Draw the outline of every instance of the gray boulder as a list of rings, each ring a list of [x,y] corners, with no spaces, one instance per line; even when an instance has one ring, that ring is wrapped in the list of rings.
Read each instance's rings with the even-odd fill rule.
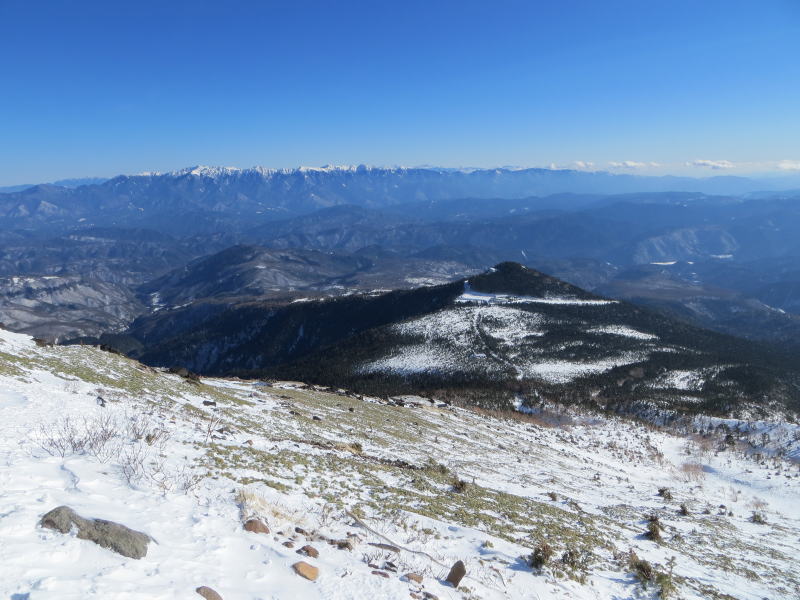
[[[72,509],[66,506],[60,506],[45,514],[40,521],[40,526],[66,534],[74,529],[78,538],[88,540],[129,558],[140,559],[147,554],[147,547],[152,538],[146,534],[114,522],[100,519],[92,519],[81,517]]]

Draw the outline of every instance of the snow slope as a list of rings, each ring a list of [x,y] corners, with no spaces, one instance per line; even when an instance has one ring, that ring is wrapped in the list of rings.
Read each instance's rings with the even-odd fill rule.
[[[603,373],[617,367],[646,360],[650,350],[663,348],[656,344],[643,344],[629,351],[610,350],[600,345],[590,347],[591,336],[565,343],[554,349],[551,341],[544,339],[549,330],[559,327],[563,323],[529,307],[538,304],[559,304],[582,307],[601,307],[613,301],[566,298],[534,298],[467,291],[457,298],[455,306],[392,326],[392,331],[408,339],[419,339],[420,343],[406,345],[390,350],[387,356],[360,365],[361,373],[389,372],[397,374],[479,372],[498,377],[505,373],[521,379],[530,378],[554,384],[568,383],[582,376]],[[619,325],[610,325],[576,330],[585,334],[609,334],[634,339],[640,342],[656,342],[658,336]],[[569,347],[584,346],[594,357],[557,357],[556,352],[569,354]],[[512,305],[529,305],[527,310]]]
[[[800,597],[800,577],[794,560],[800,551],[800,479],[797,465],[779,451],[767,459],[726,446],[717,422],[705,423],[711,434],[691,438],[597,415],[562,415],[562,427],[546,426],[546,415],[499,418],[425,402],[403,406],[288,382],[276,385],[225,379],[193,382],[90,347],[42,347],[23,335],[0,332],[0,598],[26,599],[115,598],[197,598],[195,587],[209,585],[227,600],[317,598],[342,599],[406,598],[424,591],[443,599],[496,598],[657,598],[658,584],[644,588],[629,566],[630,549],[666,575],[670,557],[675,556],[672,578],[680,598],[788,599]],[[36,527],[42,514],[63,503],[85,516],[107,518],[148,533],[156,540],[143,560],[127,559],[80,539]],[[97,432],[104,422],[113,433],[107,443],[60,453],[52,449],[70,423],[77,432]],[[524,559],[544,540],[554,548],[554,556],[542,570],[533,570]],[[468,574],[457,591],[442,581],[454,561],[464,560]],[[263,516],[272,530],[269,535],[245,532],[241,525],[244,514]],[[642,537],[647,515],[658,514],[664,528],[661,544]],[[296,576],[290,566],[300,559],[320,567],[320,578],[313,583]],[[351,532],[354,550],[337,549],[322,538],[345,539]],[[319,549],[319,558],[299,557],[295,550],[306,543]],[[423,587],[401,577],[411,571],[423,574]],[[789,440],[797,426],[773,423]],[[766,525],[750,522],[752,509],[764,514]],[[669,487],[672,499],[657,495],[660,487]],[[393,544],[398,553],[369,543]]]

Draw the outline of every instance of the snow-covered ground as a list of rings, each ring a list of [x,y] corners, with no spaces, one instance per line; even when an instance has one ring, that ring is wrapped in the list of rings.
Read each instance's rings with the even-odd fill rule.
[[[457,303],[513,304],[542,304],[588,306],[600,306],[619,303],[615,300],[599,299],[584,299],[568,296],[548,296],[538,297],[497,293],[492,293],[480,292],[472,289],[468,281],[464,285],[464,292],[455,299]]]
[[[393,327],[394,332],[410,339],[418,338],[420,343],[407,344],[389,350],[385,356],[359,366],[362,373],[389,372],[394,374],[480,372],[490,376],[501,373],[506,377],[509,372],[521,379],[536,379],[549,383],[567,383],[583,376],[602,373],[617,367],[648,359],[648,351],[644,348],[637,351],[610,353],[600,349],[594,351],[601,356],[594,359],[570,359],[554,357],[548,342],[539,349],[537,338],[543,338],[550,327],[559,324],[545,314],[505,304],[532,304],[530,299],[476,293],[471,291],[459,297],[459,304],[424,316],[408,320]],[[649,342],[658,340],[658,336],[621,325],[609,325],[587,328],[585,334],[608,334]],[[552,303],[599,305],[604,301],[588,301],[557,298]],[[465,297],[474,300],[472,293],[491,301],[466,302]],[[665,386],[672,381],[664,378]]]
[[[639,331],[630,327],[619,325],[610,325],[608,326],[601,326],[589,329],[588,331],[595,333],[604,333],[643,340],[650,340],[659,339],[656,335]]]
[[[318,598],[359,599],[423,597],[425,592],[441,599],[508,598],[653,599],[669,581],[676,587],[673,598],[791,599],[800,597],[800,471],[782,451],[760,456],[729,443],[719,421],[698,422],[698,428],[712,433],[688,438],[621,420],[573,413],[570,426],[550,427],[537,417],[499,418],[457,408],[403,407],[291,383],[272,385],[234,380],[189,381],[89,347],[41,347],[27,337],[0,331],[0,597],[21,600],[88,598],[197,598],[195,587],[211,586],[226,600]],[[113,520],[150,535],[155,540],[142,560],[128,559],[86,541],[36,526],[43,513],[65,503],[82,515]],[[748,436],[757,440],[765,432],[780,445],[793,439],[797,430],[786,424],[757,424]],[[632,571],[630,550],[661,574],[645,587]],[[442,581],[454,561],[463,559],[468,573],[457,590]],[[542,569],[533,569],[525,558],[545,541],[554,551]],[[312,583],[296,575],[290,566],[301,559],[319,568],[319,578]],[[270,534],[244,532],[242,518],[256,515],[268,522]],[[662,528],[660,543],[643,537],[649,515],[658,515]],[[316,558],[296,554],[307,543],[320,551]],[[325,540],[349,540],[353,549],[340,549]],[[411,571],[422,575],[421,585],[402,577]],[[765,517],[763,525],[750,521],[753,510]],[[65,439],[75,447],[57,450]]]

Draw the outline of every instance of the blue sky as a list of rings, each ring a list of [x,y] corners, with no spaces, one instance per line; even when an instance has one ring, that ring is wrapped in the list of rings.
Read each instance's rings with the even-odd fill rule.
[[[245,2],[155,2],[0,0],[0,186],[81,176],[168,170],[195,164],[283,167],[330,164],[481,166],[522,165],[591,168],[625,172],[710,174],[800,170],[800,0],[498,1]]]

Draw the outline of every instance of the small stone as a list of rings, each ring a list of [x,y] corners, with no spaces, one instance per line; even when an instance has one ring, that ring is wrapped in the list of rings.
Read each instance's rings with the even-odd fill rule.
[[[319,416],[315,415],[312,418],[312,420],[316,421],[320,421],[322,420]]]
[[[282,545],[290,549],[294,547],[294,543],[291,541],[285,541]]]
[[[253,518],[248,520],[244,524],[244,529],[249,532],[258,533],[269,534],[270,531],[267,525],[260,519]]]
[[[450,571],[446,579],[447,582],[451,584],[454,588],[458,588],[459,584],[466,574],[466,569],[463,561],[459,560],[452,566]]]
[[[432,593],[425,591],[423,593],[423,598],[426,600],[438,600],[438,596]]]
[[[317,549],[310,545],[305,545],[296,552],[301,553],[299,554],[304,554],[313,558],[318,558],[319,552]]]
[[[197,587],[195,592],[207,600],[222,600],[222,597],[214,590],[206,586]]]
[[[318,577],[319,573],[319,569],[305,562],[302,561],[295,563],[292,567],[296,573],[300,576],[305,578],[311,581],[315,581]]]
[[[206,406],[216,406],[216,402],[214,401],[205,400],[201,403]]]
[[[295,532],[302,535],[307,535],[307,531],[304,529],[300,527],[295,527]]]
[[[354,546],[351,540],[348,539],[344,540],[331,540],[331,544],[336,546],[340,550],[346,550],[350,551],[354,550]]]
[[[423,580],[422,576],[416,573],[409,573],[405,575],[405,578],[409,580],[418,584],[422,584]]]
[[[388,579],[390,577],[389,574],[382,571],[377,570],[373,570],[371,574],[381,576]]]

